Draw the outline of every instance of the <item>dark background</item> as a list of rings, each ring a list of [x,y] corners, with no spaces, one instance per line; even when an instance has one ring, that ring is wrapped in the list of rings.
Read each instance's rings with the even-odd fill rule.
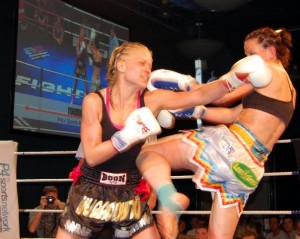
[[[181,7],[168,6],[173,15],[168,18],[163,18],[158,14],[146,9],[147,3],[154,4],[160,11],[164,6],[161,1],[127,1],[105,0],[97,1],[87,0],[81,1],[66,1],[92,13],[124,25],[130,28],[130,40],[144,43],[153,51],[154,55],[153,69],[163,68],[175,70],[184,73],[194,75],[194,59],[190,59],[179,52],[176,47],[177,42],[198,38],[199,31],[195,25],[198,21],[204,24],[200,36],[224,42],[225,47],[215,55],[206,60],[207,67],[204,71],[204,79],[208,78],[211,70],[216,70],[216,75],[222,74],[238,59],[243,56],[243,39],[247,33],[256,28],[268,25],[274,28],[285,26],[291,31],[294,40],[293,59],[290,74],[295,87],[300,90],[298,68],[299,62],[299,33],[300,25],[298,4],[294,1],[254,0],[244,6],[233,11],[216,13],[202,9],[187,10]],[[39,151],[76,150],[80,139],[13,131],[11,127],[16,41],[17,11],[17,0],[6,0],[1,2],[1,27],[0,100],[1,104],[0,119],[0,140],[12,140],[18,142],[18,148],[19,152]],[[264,177],[257,191],[251,196],[246,209],[253,210],[299,210],[300,192],[298,176],[283,176],[281,177]],[[58,178],[67,178],[69,172],[77,163],[73,155],[58,156],[53,155],[49,156],[19,156],[17,164],[17,179]],[[277,144],[266,166],[266,172],[296,171],[297,167],[294,146],[293,144]],[[45,183],[22,183],[18,185],[19,205],[21,209],[34,207],[38,205],[41,191]],[[209,210],[209,204],[210,196],[194,189],[194,185],[190,181],[184,180],[176,183],[179,190],[189,194],[192,200],[190,210]],[[292,122],[281,139],[292,139],[299,138],[299,106],[297,106]],[[28,214],[21,212],[20,217],[21,237],[29,235],[26,227]],[[164,131],[163,135],[174,132],[179,128],[188,128],[196,126],[193,122],[179,121],[175,130]],[[60,189],[60,199],[65,200],[70,183],[54,183]]]

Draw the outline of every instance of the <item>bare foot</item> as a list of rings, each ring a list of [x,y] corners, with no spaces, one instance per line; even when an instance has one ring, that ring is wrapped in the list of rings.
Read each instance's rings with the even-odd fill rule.
[[[176,239],[178,234],[178,221],[179,215],[176,215],[175,212],[170,211],[167,207],[162,207],[158,208],[162,211],[162,213],[157,215],[156,217],[157,221],[157,225],[162,239]],[[189,206],[190,201],[188,197],[181,193],[176,193],[173,197],[174,202],[180,207],[184,210]]]

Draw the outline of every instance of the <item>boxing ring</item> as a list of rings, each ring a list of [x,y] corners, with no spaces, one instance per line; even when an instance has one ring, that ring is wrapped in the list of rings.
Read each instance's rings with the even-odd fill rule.
[[[20,214],[41,211],[45,213],[61,213],[63,210],[54,210],[19,208],[17,190],[19,184],[27,183],[31,183],[35,184],[40,183],[52,183],[50,184],[69,183],[71,186],[72,179],[64,178],[47,178],[25,179],[18,179],[16,173],[16,166],[17,160],[22,160],[22,156],[32,156],[32,157],[44,155],[50,155],[54,156],[61,155],[75,156],[76,151],[53,151],[19,152],[17,150],[17,143],[12,141],[0,141],[0,152],[3,157],[0,160],[0,193],[3,195],[0,197],[0,238],[20,239],[19,238],[25,239],[25,237],[20,237],[20,233],[19,222],[18,222]],[[294,139],[277,140],[277,144],[284,144],[293,143],[294,145],[297,164],[297,168],[295,171],[273,172],[265,172],[264,177],[298,176],[300,181],[300,153],[299,149],[300,143],[300,138]],[[243,211],[243,215],[300,215],[300,208],[296,210],[247,210]],[[177,213],[184,215],[209,215],[211,211],[201,210],[187,210],[185,211],[178,211]],[[6,199],[8,204],[11,203],[12,209],[8,205],[6,214],[3,213],[3,204],[4,206],[3,193],[5,188],[6,192]],[[176,175],[172,176],[172,180],[192,179],[192,175],[181,175],[177,176]],[[11,229],[9,234],[2,230],[4,226],[4,220],[10,229]],[[159,211],[154,211],[151,213],[156,214],[162,213]],[[3,188],[4,182],[6,182],[6,185],[4,189]],[[8,215],[11,217],[3,217]],[[3,238],[1,235],[6,235]],[[7,224],[13,225],[14,227]]]

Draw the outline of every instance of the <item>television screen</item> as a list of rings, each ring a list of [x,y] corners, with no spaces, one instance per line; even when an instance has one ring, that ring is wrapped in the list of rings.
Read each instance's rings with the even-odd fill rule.
[[[106,77],[106,66],[111,52],[115,47],[129,40],[129,28],[94,15],[59,0],[19,0],[17,43],[13,119],[13,129],[27,131],[75,137],[79,137],[80,132],[81,106],[83,98],[88,93],[107,86]]]

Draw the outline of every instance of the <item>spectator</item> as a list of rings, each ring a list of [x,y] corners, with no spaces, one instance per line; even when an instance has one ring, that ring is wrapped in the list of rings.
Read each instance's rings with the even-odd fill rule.
[[[255,232],[254,231],[246,230],[242,233],[241,238],[242,239],[257,239],[257,236]]]
[[[60,220],[60,213],[45,213],[40,211],[38,212],[31,212],[29,216],[28,230],[32,233],[36,233],[38,237],[46,237],[50,238],[51,237],[55,237]],[[40,204],[35,209],[59,210],[65,209],[65,203],[61,201],[58,197],[58,189],[54,186],[50,186],[43,187],[42,195],[40,199]]]
[[[202,216],[196,217],[196,216],[192,218],[190,222],[191,223],[192,229],[187,231],[186,235],[187,234],[188,235],[195,236],[196,234],[196,227],[201,224],[206,224],[207,222],[206,218],[204,217],[200,217]]]
[[[245,215],[241,215],[240,219],[237,226],[234,234],[233,239],[240,239],[242,234],[245,230],[245,228],[247,221]]]
[[[52,30],[53,38],[60,46],[63,42],[64,36],[64,29],[62,23],[62,18],[59,16],[58,16],[55,23],[54,22]]]
[[[79,78],[81,77],[85,88],[85,93],[87,94],[89,93],[88,88],[87,75],[86,71],[87,51],[87,46],[85,40],[85,28],[81,25],[79,32],[78,41],[77,39],[76,48],[76,54],[75,73],[74,83],[73,87],[72,94],[71,104],[73,104],[77,95],[77,87]]]
[[[92,75],[91,86],[90,92],[93,92],[97,90],[101,89],[100,80],[101,65],[102,61],[102,56],[100,50],[100,39],[99,35],[96,35],[94,28],[91,32],[91,38],[89,42],[89,50],[90,52],[89,57],[90,65],[92,65],[93,69]]]
[[[195,236],[195,230],[197,223],[197,217],[195,216],[191,218],[190,223],[190,224],[192,228],[189,230],[188,230],[186,234],[188,235],[192,235]]]
[[[115,48],[119,46],[119,44],[118,40],[116,36],[116,33],[114,27],[111,27],[110,32],[110,36],[108,46],[108,61],[110,58],[111,54]]]
[[[256,234],[256,238],[258,239],[262,239],[266,238],[262,235],[262,226],[260,222],[255,222],[257,221],[250,220],[250,221],[246,223],[245,227],[245,231],[251,231],[255,233]]]
[[[25,13],[26,5],[24,0],[20,0],[19,2],[18,17],[18,22],[20,26],[20,27],[22,30],[26,30],[28,26]]]
[[[280,220],[279,216],[270,216],[269,219],[269,225],[271,232],[267,233],[266,238],[267,239],[286,239],[288,238],[286,233],[282,230],[280,224]]]
[[[178,222],[178,234],[177,239],[180,239],[185,238],[186,234],[185,232],[186,228],[186,224],[185,220],[181,219],[179,219]]]
[[[208,224],[206,223],[197,223],[195,230],[195,233],[196,239],[208,239]]]
[[[34,18],[39,25],[43,26],[47,26],[49,21],[49,17],[47,13],[46,12],[47,4],[46,0],[36,0],[36,9],[34,13]]]
[[[297,218],[296,223],[296,227],[295,225],[296,231],[296,235],[295,239],[300,239],[300,218]]]
[[[286,238],[293,239],[296,237],[295,225],[295,221],[293,216],[291,215],[286,215],[283,219],[283,229],[287,234],[288,237]]]
[[[214,75],[214,71],[211,71],[211,76],[207,81],[207,83],[211,82],[217,79],[218,78]]]

